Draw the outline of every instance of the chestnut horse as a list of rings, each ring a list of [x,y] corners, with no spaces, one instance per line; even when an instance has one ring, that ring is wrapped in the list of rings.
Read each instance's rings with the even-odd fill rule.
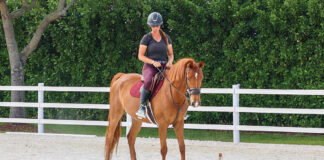
[[[185,160],[184,127],[184,117],[187,111],[189,104],[185,95],[187,91],[190,98],[190,104],[195,107],[200,106],[200,92],[203,76],[202,68],[205,66],[203,62],[196,63],[193,59],[185,58],[180,60],[165,72],[165,76],[164,83],[160,90],[151,100],[152,109],[157,123],[160,139],[161,151],[162,159],[165,160],[167,152],[166,138],[167,134],[167,129],[171,123],[172,124],[178,141],[182,160]],[[139,119],[135,114],[139,107],[139,98],[132,97],[130,94],[131,87],[141,80],[141,75],[137,74],[130,74],[118,73],[113,78],[111,82],[110,95],[110,109],[108,118],[109,124],[106,131],[105,158],[106,160],[110,160],[114,149],[118,144],[119,139],[121,132],[121,123],[122,117],[125,112],[129,114],[132,118],[132,123],[131,128],[127,136],[130,152],[131,159],[136,160],[136,154],[134,145],[136,137],[140,130],[143,122],[151,123],[147,118]]]

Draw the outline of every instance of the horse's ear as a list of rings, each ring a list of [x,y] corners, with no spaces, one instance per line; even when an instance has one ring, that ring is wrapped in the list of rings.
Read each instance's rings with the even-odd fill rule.
[[[186,65],[186,68],[191,68],[189,69],[193,68],[193,61],[188,61]]]
[[[202,61],[198,63],[199,68],[203,68],[204,66],[204,62]]]

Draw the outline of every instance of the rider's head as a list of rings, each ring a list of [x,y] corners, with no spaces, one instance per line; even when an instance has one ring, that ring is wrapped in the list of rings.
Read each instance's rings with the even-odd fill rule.
[[[153,12],[148,16],[147,20],[147,24],[154,27],[155,26],[159,26],[163,24],[163,20],[161,14],[157,12]]]

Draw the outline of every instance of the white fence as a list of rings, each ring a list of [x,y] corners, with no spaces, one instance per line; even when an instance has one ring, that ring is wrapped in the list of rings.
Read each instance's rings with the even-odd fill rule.
[[[255,126],[239,125],[239,112],[252,113],[270,113],[293,114],[311,114],[324,115],[324,109],[304,109],[282,108],[268,108],[246,107],[239,107],[239,94],[251,94],[282,95],[313,95],[324,96],[324,90],[293,90],[271,89],[240,89],[240,85],[233,85],[233,88],[202,88],[202,94],[233,94],[233,106],[203,106],[196,108],[189,107],[188,111],[213,112],[233,112],[233,125],[205,124],[185,124],[185,129],[223,130],[233,130],[233,140],[235,144],[240,142],[240,131],[253,131],[276,132],[314,133],[324,133],[324,128],[285,127],[263,126]],[[77,125],[84,125],[105,126],[109,125],[107,121],[70,120],[43,119],[43,108],[67,108],[90,109],[109,109],[109,104],[87,104],[65,103],[44,103],[44,91],[69,92],[110,92],[110,87],[46,87],[42,82],[37,86],[0,86],[0,91],[38,91],[38,102],[0,102],[0,106],[9,107],[31,107],[38,108],[38,119],[14,118],[0,118],[0,122],[11,123],[34,123],[38,124],[38,133],[44,133],[43,124],[54,124]],[[122,122],[121,126],[127,127],[128,132],[131,122],[131,118],[127,115],[127,122]],[[155,125],[143,123],[143,127],[156,127]],[[324,105],[319,107],[324,108]]]

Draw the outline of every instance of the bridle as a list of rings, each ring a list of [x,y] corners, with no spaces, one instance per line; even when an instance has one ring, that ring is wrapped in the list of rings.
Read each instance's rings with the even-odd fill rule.
[[[191,94],[192,95],[200,95],[201,88],[190,88],[188,84],[188,79],[189,81],[188,75],[188,71],[189,73],[190,68],[186,68],[185,74],[186,80],[185,79],[186,89],[186,94],[181,93],[171,82],[165,75],[163,71],[167,68],[164,67],[161,71],[158,67],[157,69],[161,74],[169,83],[169,89],[172,101],[177,110],[177,114],[175,119],[173,123],[172,122],[173,126],[175,126],[180,110],[181,112],[181,108],[185,103],[187,99],[188,105],[189,103]],[[175,103],[173,95],[171,89],[172,87],[181,95],[185,97],[186,98],[181,106],[180,108],[176,103]],[[188,97],[187,95],[188,93]],[[186,109],[187,111],[187,108]]]
[[[186,68],[185,76],[186,78],[185,84],[186,84],[187,93],[189,96],[190,97],[192,95],[200,95],[201,91],[201,88],[196,88],[198,87],[194,88],[189,88],[188,81],[189,80],[188,76],[187,76],[190,69],[191,68]]]

